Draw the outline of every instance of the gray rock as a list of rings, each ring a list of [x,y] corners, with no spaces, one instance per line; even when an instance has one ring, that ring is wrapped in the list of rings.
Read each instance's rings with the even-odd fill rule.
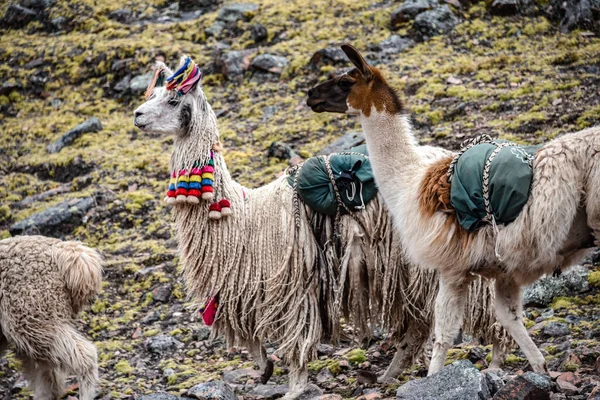
[[[131,75],[126,75],[126,76],[116,83],[113,89],[117,92],[125,92],[129,87],[131,79]]]
[[[326,382],[334,378],[334,377],[332,373],[329,368],[329,367],[326,366],[320,370],[316,377],[316,381],[321,384]]]
[[[12,236],[23,234],[38,233],[43,235],[57,237],[65,233],[70,233],[73,229],[81,224],[84,216],[96,203],[93,197],[87,197],[85,198],[74,199],[62,202],[55,206],[42,211],[12,225],[9,229]]]
[[[103,129],[102,124],[99,119],[93,117],[91,118],[72,129],[67,132],[56,141],[53,143],[47,146],[47,153],[55,153],[59,152],[63,148],[70,145],[77,139],[86,133],[98,132]]]
[[[374,46],[374,48],[385,55],[399,53],[415,45],[415,41],[409,38],[403,37],[399,35],[393,35],[378,44]]]
[[[59,31],[63,30],[67,28],[68,19],[64,16],[60,16],[51,20],[51,25],[55,31]]]
[[[145,342],[145,346],[148,351],[158,354],[163,353],[169,351],[173,351],[183,346],[183,344],[169,335],[160,335],[148,338]]]
[[[406,0],[402,5],[394,10],[391,15],[391,23],[393,27],[401,23],[407,22],[415,18],[419,14],[424,12],[438,5],[438,0]]]
[[[172,286],[170,284],[166,284],[155,288],[152,291],[153,299],[158,302],[167,303],[171,295],[172,290]]]
[[[596,0],[550,0],[547,6],[547,9],[550,19],[560,21],[560,29],[562,33],[567,33],[574,29],[586,29],[594,31],[597,33],[600,32],[600,18],[597,16],[600,9],[600,1]]]
[[[21,6],[35,10],[44,10],[49,7],[55,4],[57,0],[20,0],[19,3]]]
[[[42,201],[48,198],[53,197],[59,194],[66,193],[70,191],[72,185],[70,184],[64,184],[56,188],[40,193],[29,196],[18,202],[13,204],[13,207],[18,208],[24,208],[34,203]]]
[[[148,72],[148,73],[141,75],[136,76],[130,81],[129,88],[132,94],[137,95],[144,93],[147,89],[153,78],[153,72]]]
[[[234,3],[222,6],[216,19],[225,23],[234,23],[240,20],[250,20],[254,12],[258,11],[258,5],[250,3]]]
[[[255,50],[242,50],[240,51],[233,51],[225,52],[216,57],[215,63],[217,68],[223,75],[227,79],[231,79],[243,75],[250,65],[250,58],[253,53],[254,55]]]
[[[289,391],[288,385],[262,385],[258,385],[246,394],[250,396],[254,396],[263,398],[274,399],[282,397]]]
[[[350,132],[346,134],[337,140],[327,146],[322,150],[317,155],[329,154],[338,152],[347,151],[353,147],[363,144],[365,140],[363,133],[354,131],[356,132]]]
[[[132,11],[128,9],[124,8],[116,10],[110,12],[107,17],[118,22],[124,23],[128,23],[132,22],[133,16]]]
[[[2,24],[8,27],[15,28],[20,28],[25,26],[38,18],[38,14],[33,10],[11,2],[6,10],[5,14],[2,19]]]
[[[570,331],[567,324],[558,322],[550,322],[544,326],[543,330],[543,334],[550,337],[560,337],[569,335]]]
[[[323,65],[346,64],[348,63],[348,59],[344,52],[338,47],[329,47],[320,50],[314,53],[310,60],[309,64],[315,67],[319,67]]]
[[[424,36],[429,37],[447,33],[453,29],[456,25],[460,23],[460,19],[452,12],[448,5],[444,4],[444,5],[425,12],[421,13],[415,18],[414,23],[415,28]]]
[[[160,314],[157,310],[153,310],[149,312],[148,313],[141,321],[144,324],[150,324],[152,323],[160,320]]]
[[[276,141],[271,144],[268,150],[268,157],[273,157],[278,158],[284,160],[288,160],[298,155],[295,152],[290,145],[285,143]]]
[[[558,277],[550,277],[541,278],[533,284],[525,288],[523,295],[523,305],[526,307],[545,307],[549,305],[555,297],[562,296],[571,296],[583,293],[589,290],[589,285],[587,278],[589,271],[587,267],[583,266],[575,266],[563,273]]]
[[[525,400],[529,399],[533,400],[542,399],[549,399],[549,391],[546,387],[546,382],[544,382],[540,379],[525,378],[524,376],[517,376],[516,378],[506,383],[494,396],[494,400],[510,400],[521,399]],[[538,388],[537,384],[542,384],[542,386]]]
[[[211,329],[207,327],[200,327],[196,333],[196,339],[199,341],[204,341],[209,339],[211,334]]]
[[[492,15],[507,16],[514,15],[519,12],[519,0],[494,0],[490,7],[490,12]]]
[[[226,26],[224,22],[216,20],[210,27],[209,27],[204,30],[205,33],[207,37],[215,37],[219,35],[225,28]]]
[[[248,379],[252,379],[257,380],[261,378],[261,373],[257,370],[250,368],[241,369],[230,371],[224,372],[223,376],[223,380],[228,383],[235,384],[245,383]]]
[[[327,356],[331,355],[335,352],[335,348],[331,345],[327,344],[319,344],[317,347],[317,355],[321,356],[323,355]]]
[[[199,384],[189,389],[185,395],[193,398],[205,400],[211,399],[226,400],[238,400],[232,388],[227,384],[221,381],[214,381],[211,382]]]
[[[268,72],[276,74],[281,74],[283,70],[288,64],[289,62],[287,58],[270,54],[262,54],[257,56],[252,60],[251,65],[253,68],[261,71]]]
[[[152,393],[154,394],[145,395],[138,398],[138,400],[177,400],[180,398],[179,397],[166,393]]]
[[[23,87],[20,83],[14,82],[3,82],[1,86],[0,87],[0,95],[7,95],[11,93],[11,92],[15,90],[19,90]]]
[[[552,387],[552,383],[549,376],[544,375],[528,371],[522,375],[526,380],[532,383],[537,387],[541,389],[549,391]]]
[[[488,399],[491,397],[486,378],[481,373],[469,360],[459,360],[445,367],[437,373],[431,376],[418,380],[410,381],[398,388],[396,395],[396,399],[425,400],[459,400]]]
[[[484,372],[487,382],[490,393],[492,396],[497,392],[503,387],[505,383],[501,376],[496,373],[492,371],[487,371],[489,372]]]
[[[323,391],[317,386],[313,384],[308,384],[302,392],[298,393],[288,393],[286,397],[289,400],[314,400],[319,398],[323,395]]]
[[[254,42],[258,43],[268,38],[268,34],[267,29],[261,24],[260,23],[252,25],[251,30],[251,36]]]
[[[217,5],[219,2],[219,0],[179,0],[179,9],[182,11],[188,11],[207,8],[210,8]]]

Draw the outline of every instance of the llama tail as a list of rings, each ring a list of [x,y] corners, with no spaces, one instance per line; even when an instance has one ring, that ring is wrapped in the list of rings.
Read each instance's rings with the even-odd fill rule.
[[[79,242],[70,241],[56,243],[53,247],[53,260],[58,266],[64,277],[65,286],[70,293],[74,311],[77,312],[94,296],[100,291],[102,282],[102,258],[96,251],[86,246]]]

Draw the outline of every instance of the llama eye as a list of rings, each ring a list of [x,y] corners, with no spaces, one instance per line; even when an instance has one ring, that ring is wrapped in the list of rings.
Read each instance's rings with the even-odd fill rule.
[[[169,100],[168,99],[168,104],[173,107],[175,107],[179,105],[180,101],[181,100],[177,98],[173,98]]]
[[[353,81],[346,80],[340,79],[338,82],[339,87],[345,90],[350,90],[350,89],[354,83]]]

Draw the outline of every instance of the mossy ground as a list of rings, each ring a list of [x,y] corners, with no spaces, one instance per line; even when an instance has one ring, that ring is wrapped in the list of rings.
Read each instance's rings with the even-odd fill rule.
[[[240,37],[207,38],[203,30],[216,19],[217,10],[190,21],[163,24],[149,23],[125,25],[109,19],[108,14],[124,5],[108,0],[59,1],[51,15],[71,18],[74,29],[62,34],[45,34],[36,22],[20,30],[3,31],[0,37],[0,75],[5,83],[16,83],[18,88],[0,97],[0,238],[7,237],[9,225],[63,200],[100,191],[112,194],[109,203],[93,211],[86,223],[68,235],[100,249],[107,261],[104,290],[90,310],[82,315],[79,328],[98,345],[102,393],[115,397],[163,389],[176,394],[198,382],[217,378],[224,368],[238,368],[248,361],[245,353],[226,351],[221,342],[196,341],[194,333],[201,325],[178,277],[175,234],[170,212],[162,203],[172,138],[141,133],[132,126],[132,113],[143,98],[120,97],[111,89],[123,74],[112,69],[113,61],[127,60],[127,70],[135,75],[147,72],[156,56],[161,54],[173,66],[182,53],[190,54],[201,67],[211,64],[214,47],[220,39],[228,42],[233,50],[254,46],[248,32],[250,24],[261,23],[269,30],[268,43],[259,47],[258,52],[286,56],[290,62],[280,77],[247,73],[241,81],[226,81],[221,74],[206,75],[203,88],[214,109],[220,114],[219,125],[229,168],[235,179],[251,187],[269,182],[288,164],[266,156],[268,145],[277,140],[290,143],[299,154],[310,156],[347,131],[359,129],[358,120],[344,116],[312,113],[305,105],[306,90],[345,65],[327,66],[316,72],[308,63],[315,50],[350,42],[362,51],[392,35],[388,18],[397,3],[347,0],[315,0],[309,8],[302,2],[255,0],[260,6],[251,21],[239,23]],[[412,115],[421,141],[456,149],[464,138],[484,133],[523,142],[541,142],[559,134],[591,126],[600,121],[600,74],[600,40],[577,31],[562,36],[544,17],[504,19],[487,15],[483,2],[463,12],[464,21],[453,33],[431,39],[395,56],[382,59],[375,53],[370,54],[393,86],[399,89]],[[35,173],[39,165],[64,166],[79,158],[94,167],[83,190],[76,177],[70,190],[23,208],[17,206],[20,200],[65,184]],[[46,146],[69,129],[92,116],[99,118],[104,126],[100,132],[87,134],[57,154],[46,154]],[[182,350],[159,357],[147,354],[143,341],[164,332],[186,345]],[[126,5],[144,20],[162,10],[166,2],[131,0]],[[163,284],[172,284],[172,296],[166,305],[155,300],[150,290]],[[10,355],[8,364],[0,364],[0,375],[15,377],[16,367]],[[465,112],[450,116],[449,108],[465,102]],[[569,302],[554,304],[562,312],[570,312]],[[157,267],[157,273],[138,274],[147,267]],[[274,105],[276,111],[268,118],[264,110]],[[598,276],[590,275],[590,284],[598,287]],[[460,85],[446,83],[451,76],[461,81]],[[41,59],[41,66],[32,68],[27,64]],[[168,377],[162,374],[167,367],[175,371]],[[396,33],[410,32],[409,23]],[[596,298],[578,301],[595,304]],[[25,391],[14,398],[28,398]]]

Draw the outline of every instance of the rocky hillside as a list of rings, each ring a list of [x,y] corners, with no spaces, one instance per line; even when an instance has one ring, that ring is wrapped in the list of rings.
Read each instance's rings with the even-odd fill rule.
[[[381,69],[406,100],[421,142],[456,149],[463,139],[484,133],[521,142],[539,143],[561,134],[594,125],[600,121],[600,2],[596,0],[498,0],[476,3],[466,0],[409,0],[403,1],[329,0],[297,1],[261,0],[240,4],[211,0],[129,0],[125,2],[102,0],[22,0],[0,5],[0,238],[31,232],[82,240],[99,249],[107,260],[103,292],[79,324],[99,349],[102,381],[100,399],[127,399],[162,390],[175,396],[201,396],[191,388],[200,383],[223,380],[231,386],[214,385],[225,394],[232,388],[247,398],[277,397],[286,392],[287,370],[271,346],[268,352],[277,365],[271,386],[260,386],[245,349],[227,349],[219,338],[212,340],[185,294],[179,275],[173,221],[162,199],[168,180],[167,166],[173,138],[140,133],[132,125],[132,115],[150,79],[149,69],[156,58],[174,66],[182,53],[190,55],[203,68],[203,88],[217,114],[230,172],[243,184],[255,187],[271,180],[294,159],[310,157],[341,137],[342,148],[360,140],[358,120],[341,116],[312,113],[305,105],[307,88],[350,66],[338,45],[351,42]],[[394,352],[383,333],[368,343],[343,342],[335,347],[322,345],[319,359],[311,364],[311,380],[325,392],[345,397],[389,397],[424,396],[419,382],[437,399],[457,382],[480,398],[488,398],[508,381],[506,392],[517,387],[557,399],[585,399],[597,392],[600,369],[600,271],[591,263],[559,279],[544,281],[528,292],[526,324],[547,358],[553,381],[540,381],[534,376],[511,379],[529,368],[518,349],[507,358],[507,375],[484,376],[466,361],[452,365],[447,380],[406,382],[424,376],[425,369],[418,365],[388,385],[375,384],[373,377],[385,368]],[[11,353],[0,361],[0,398],[30,398]],[[447,361],[469,360],[480,370],[488,366],[490,346],[464,336]],[[453,374],[472,377],[467,382],[454,379]]]

